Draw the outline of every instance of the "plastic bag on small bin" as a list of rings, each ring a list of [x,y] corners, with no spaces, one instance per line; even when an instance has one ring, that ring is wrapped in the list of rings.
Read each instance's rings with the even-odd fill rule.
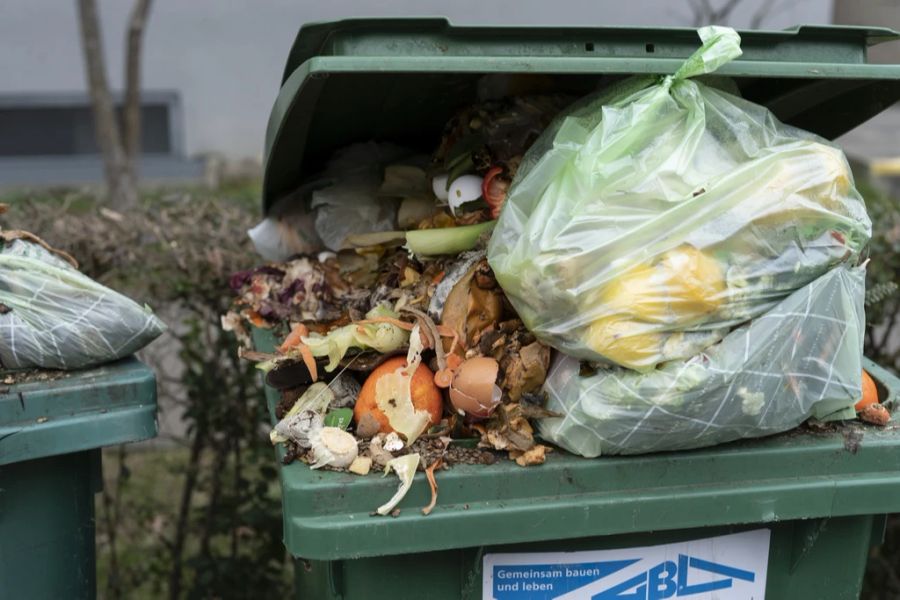
[[[703,45],[672,77],[634,77],[576,105],[544,133],[523,160],[489,244],[488,258],[499,282],[527,327],[545,342],[574,357],[648,371],[666,361],[686,359],[720,340],[731,328],[766,312],[776,303],[839,264],[854,260],[870,236],[870,223],[843,152],[816,136],[781,123],[765,108],[690,78],[712,71],[740,55],[738,34],[729,28],[709,27],[699,30]]]
[[[634,454],[709,446],[742,438],[759,437],[791,429],[813,415],[820,418],[855,404],[861,394],[865,272],[862,268],[838,267],[797,291],[758,318],[728,334],[721,342],[685,362],[670,362],[647,374],[613,366],[582,377],[579,360],[559,354],[544,385],[549,397],[547,408],[565,416],[539,420],[537,429],[544,438],[576,454],[592,458],[604,454]]]
[[[18,240],[0,248],[0,366],[10,369],[33,368],[75,369],[92,366],[130,355],[149,343],[165,330],[165,326],[149,309],[94,281],[40,246]]]

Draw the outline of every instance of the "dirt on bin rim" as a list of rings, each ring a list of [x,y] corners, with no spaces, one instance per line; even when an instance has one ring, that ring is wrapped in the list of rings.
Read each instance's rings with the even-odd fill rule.
[[[794,438],[806,436],[829,436],[840,433],[842,437],[844,449],[852,454],[856,454],[861,446],[865,446],[866,442],[865,437],[868,432],[880,432],[896,430],[900,429],[900,423],[891,422],[884,426],[855,420],[824,422],[809,420],[795,428],[776,435],[776,437]]]
[[[4,391],[3,387],[27,383],[55,381],[69,376],[73,373],[62,370],[29,369],[27,370],[6,371],[0,370],[0,392]]]

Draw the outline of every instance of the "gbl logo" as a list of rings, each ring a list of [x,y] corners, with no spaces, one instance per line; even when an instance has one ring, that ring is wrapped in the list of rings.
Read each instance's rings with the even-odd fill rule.
[[[731,588],[736,580],[752,582],[756,579],[753,572],[705,560],[679,553],[677,565],[674,561],[665,561],[629,579],[592,596],[592,600],[661,600],[674,597],[686,597]],[[693,570],[715,574],[721,578],[702,583],[690,584],[689,577]]]

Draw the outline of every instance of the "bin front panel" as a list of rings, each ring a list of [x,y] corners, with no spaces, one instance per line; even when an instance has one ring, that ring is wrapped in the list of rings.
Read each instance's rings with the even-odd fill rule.
[[[0,465],[150,438],[156,435],[156,380],[153,370],[133,358],[128,358],[98,368],[71,372],[60,378],[9,385],[0,384]]]
[[[100,449],[0,465],[0,597],[30,599],[93,598],[96,592],[95,551],[94,496],[98,489],[97,473],[100,467]]]
[[[738,527],[712,527],[670,531],[647,532],[592,538],[584,538],[511,545],[489,546],[352,560],[317,561],[295,560],[296,598],[356,600],[418,600],[422,598],[437,600],[482,600],[483,556],[490,553],[522,553],[622,549],[657,545],[716,536],[764,527],[760,525]],[[853,517],[778,522],[766,525],[771,533],[766,579],[766,600],[820,600],[824,598],[858,598],[870,545],[873,521],[879,520],[881,515],[861,515]],[[643,598],[636,589],[622,591],[622,597]]]

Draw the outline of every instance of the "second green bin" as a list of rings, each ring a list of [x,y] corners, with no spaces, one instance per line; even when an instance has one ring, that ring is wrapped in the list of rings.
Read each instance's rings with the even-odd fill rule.
[[[156,379],[152,370],[132,357],[92,369],[72,372],[52,379],[36,377],[29,381],[10,384],[0,383],[0,598],[19,598],[33,600],[68,598],[93,598],[96,592],[95,530],[94,495],[103,489],[101,447],[143,440],[156,436]]]

